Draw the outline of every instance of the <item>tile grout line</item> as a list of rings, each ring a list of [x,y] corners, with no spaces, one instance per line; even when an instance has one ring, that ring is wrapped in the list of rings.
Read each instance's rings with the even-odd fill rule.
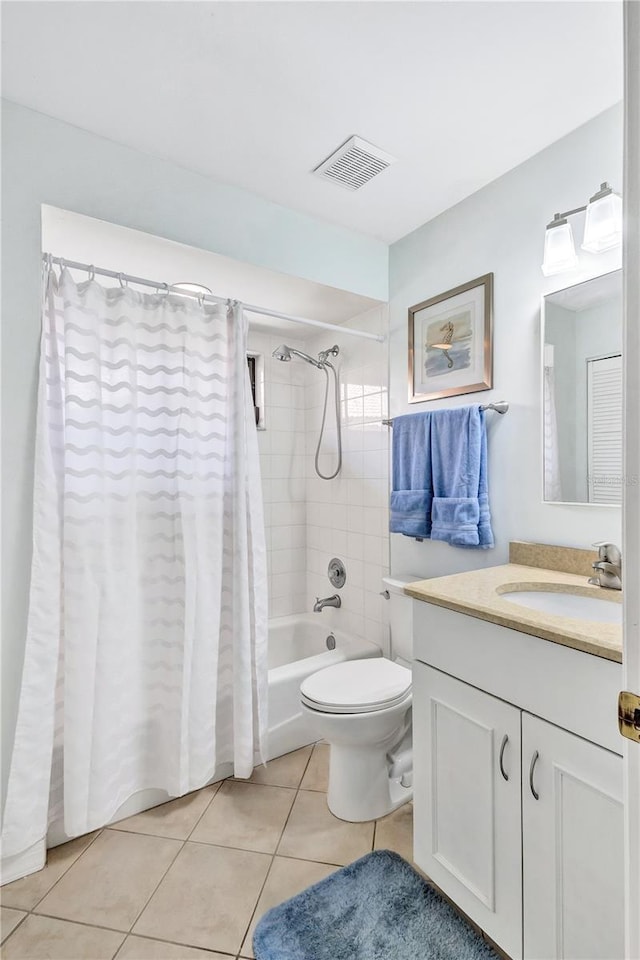
[[[0,938],[0,946],[4,946],[13,935],[30,915],[30,912],[25,912],[25,916],[21,917],[17,924],[5,938]],[[13,909],[18,910],[18,908],[3,907],[6,909]],[[24,912],[23,910],[18,912]]]
[[[41,914],[33,914],[36,918],[40,917],[57,921],[85,927],[119,934],[123,936],[123,941],[117,948],[118,953],[122,948],[127,938],[131,936],[149,940],[159,943],[166,943],[180,947],[184,947],[196,950],[200,950],[214,954],[220,954],[230,959],[228,960],[234,960],[235,954],[226,952],[218,949],[211,949],[184,942],[164,939],[158,937],[150,934],[139,934],[113,927],[109,927],[102,924],[95,923],[91,923],[81,920],[73,920],[63,917],[43,913]],[[117,960],[117,953],[113,959]],[[13,936],[14,931],[8,936]],[[27,918],[25,916],[21,923]],[[7,942],[9,938],[3,942]]]
[[[27,912],[30,914],[35,913],[36,909],[43,901],[55,888],[72,867],[77,863],[92,846],[102,833],[104,828],[99,828],[94,836],[80,853],[66,868],[63,872],[46,892],[36,902]],[[73,842],[77,838],[73,838],[66,842]],[[26,875],[31,876],[32,874]]]
[[[77,857],[72,861],[49,889],[30,909],[14,908],[23,911],[25,915],[7,938],[5,944],[9,940],[29,916],[33,915],[95,929],[99,929],[119,934],[123,938],[114,955],[114,960],[120,952],[129,936],[142,936],[160,943],[170,943],[214,953],[218,952],[232,960],[244,960],[241,954],[228,954],[224,951],[209,951],[209,948],[198,947],[192,944],[178,942],[134,933],[134,928],[188,841],[207,846],[206,841],[191,841],[191,837],[213,802],[224,782],[235,778],[226,778],[217,782],[217,789],[199,816],[185,839],[145,833],[141,831],[126,831],[118,828],[118,822],[100,829]],[[35,913],[36,909],[67,873],[84,855],[106,830],[132,836],[146,836],[161,840],[174,840],[181,844],[129,928],[124,930],[96,923],[62,917],[46,913]],[[241,942],[239,950],[241,951],[248,932],[254,919],[258,903],[264,890],[297,799],[302,789],[302,785],[315,751],[316,744],[312,744],[312,749],[301,773],[297,787],[293,788],[294,797],[274,850],[270,857],[269,866]],[[235,848],[222,844],[207,844],[224,849],[235,849],[247,853],[246,848]],[[306,858],[291,855],[290,859],[308,862]],[[328,863],[324,865],[339,869],[339,864]],[[254,784],[258,786],[270,786],[267,784]],[[316,863],[324,863],[324,861],[308,861]],[[312,793],[323,792],[311,790]]]
[[[272,869],[281,842],[300,791],[302,783],[316,748],[316,744],[314,744],[308,758],[299,780],[292,803],[279,836],[263,883],[260,890],[254,907],[249,918],[249,921],[240,943],[237,960],[242,960],[241,954],[247,935],[252,924],[256,913],[257,907]],[[253,949],[251,944],[251,951],[253,954]]]
[[[128,936],[128,931],[98,923],[90,923],[86,920],[72,919],[51,914],[45,913],[32,914],[36,918],[43,918],[85,927],[92,929],[97,929],[120,934],[124,937]]]
[[[8,941],[22,924],[27,916],[43,917],[63,922],[74,923],[91,928],[105,930],[123,935],[123,940],[118,946],[113,958],[115,960],[125,943],[127,938],[132,932],[133,928],[146,908],[171,867],[182,850],[187,841],[153,834],[146,834],[139,832],[118,830],[117,821],[113,826],[108,825],[98,830],[93,838],[75,860],[72,861],[66,869],[51,887],[26,914],[4,942]],[[95,842],[106,830],[132,836],[151,836],[156,839],[177,841],[182,844],[160,878],[157,884],[139,912],[128,930],[124,930],[95,923],[53,915],[42,912],[35,913],[36,908],[53,890],[71,868],[79,861]],[[217,781],[218,787],[201,814],[193,828],[194,829],[206,812],[224,781]],[[176,944],[180,946],[185,946],[185,944]],[[171,941],[158,941],[162,943]],[[233,954],[228,955],[231,959]],[[210,786],[215,784],[206,784]],[[170,799],[167,803],[172,802]]]
[[[225,850],[232,850],[243,853],[254,853],[269,857],[279,855],[263,850],[257,850],[204,840],[190,839],[182,841],[178,838],[170,838],[154,834],[149,834],[135,833],[128,831],[118,831],[126,835],[152,837],[156,839],[171,839],[186,843],[195,844],[199,846],[210,847]],[[318,863],[329,866],[333,866],[337,869],[345,865],[340,863],[333,863],[327,860],[311,860],[307,857],[303,857],[292,854],[281,854],[284,858],[304,862]],[[277,788],[280,789],[289,789],[297,794],[298,791],[294,788]],[[257,786],[270,786],[272,785],[254,784]],[[303,790],[299,792],[318,792],[320,791],[306,791]],[[25,908],[11,908],[21,910]],[[287,823],[289,818],[289,813],[287,816]],[[285,828],[287,824],[285,821]]]
[[[127,935],[130,934],[146,909],[170,870],[183,850],[189,838],[217,795],[224,780],[218,781],[219,785],[202,812],[186,839],[181,840],[181,844],[157,883],[152,892],[137,915],[129,929]],[[159,838],[162,839],[179,839],[177,838]],[[125,834],[128,831],[118,831]],[[213,784],[207,784],[208,787]],[[118,951],[122,948],[122,944]],[[207,789],[205,787],[200,789]]]
[[[12,907],[7,909],[15,909],[25,911],[25,915],[11,932],[6,939],[2,940],[2,946],[9,941],[23,924],[26,919],[31,916],[45,916],[51,919],[63,920],[66,918],[54,917],[40,913],[36,913],[35,910],[54,889],[67,873],[83,856],[103,832],[101,827],[92,839],[76,858],[72,861],[58,878],[46,892],[36,902],[32,907],[28,909]],[[122,932],[116,931],[112,928],[103,928],[115,932]],[[72,838],[69,842],[80,838]],[[75,921],[65,921],[69,923]],[[27,878],[18,878],[22,880]],[[89,924],[84,925],[91,926]]]
[[[44,917],[46,918],[93,928],[102,929],[111,932],[122,934],[125,939],[131,932],[133,927],[148,904],[151,897],[156,892],[157,888],[171,866],[182,849],[185,841],[178,841],[181,845],[171,862],[163,874],[159,882],[154,889],[151,895],[144,905],[141,911],[136,916],[131,926],[125,929],[112,927],[96,922],[90,922],[83,920],[61,916],[44,912],[40,912],[30,911],[30,915],[37,917]],[[173,838],[154,837],[154,839],[168,839],[177,840]],[[118,951],[122,948],[122,944],[119,944]]]

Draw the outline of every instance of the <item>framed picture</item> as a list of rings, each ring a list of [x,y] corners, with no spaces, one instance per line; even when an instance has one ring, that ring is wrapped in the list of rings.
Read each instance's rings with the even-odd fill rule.
[[[409,330],[408,379],[409,389],[409,402],[413,403],[482,391],[492,388],[492,300],[493,274],[488,274],[409,308],[408,316]]]

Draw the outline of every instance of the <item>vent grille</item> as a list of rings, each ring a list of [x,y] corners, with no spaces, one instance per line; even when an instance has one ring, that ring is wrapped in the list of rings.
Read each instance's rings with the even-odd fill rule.
[[[371,179],[382,172],[395,162],[396,158],[378,148],[359,137],[353,136],[320,164],[313,172],[320,177],[331,181],[348,190],[355,191],[367,184]]]

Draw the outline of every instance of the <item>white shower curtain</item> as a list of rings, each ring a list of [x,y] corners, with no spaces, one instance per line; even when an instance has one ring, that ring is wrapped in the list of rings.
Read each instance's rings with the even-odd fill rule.
[[[48,822],[63,816],[65,832],[73,837],[109,822],[123,801],[145,788],[159,788],[176,797],[203,785],[224,765],[232,764],[235,776],[249,777],[266,735],[267,615],[266,560],[256,430],[246,362],[246,321],[238,304],[219,306],[164,293],[147,296],[123,286],[106,289],[93,279],[77,285],[66,269],[57,280],[53,270],[46,270],[35,475],[33,560],[26,654],[3,832],[4,856],[13,857],[43,843]]]

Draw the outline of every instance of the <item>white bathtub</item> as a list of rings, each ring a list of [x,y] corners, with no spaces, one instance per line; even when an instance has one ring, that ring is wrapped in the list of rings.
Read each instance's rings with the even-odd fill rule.
[[[269,646],[268,699],[269,719],[268,752],[267,759],[272,759],[312,742],[314,738],[308,731],[300,708],[300,684],[309,675],[321,669],[346,660],[379,656],[383,653],[376,644],[349,635],[339,630],[330,630],[326,622],[322,622],[321,615],[298,615],[270,619],[268,642]],[[327,650],[326,639],[331,632],[335,638],[336,644],[334,651]]]

